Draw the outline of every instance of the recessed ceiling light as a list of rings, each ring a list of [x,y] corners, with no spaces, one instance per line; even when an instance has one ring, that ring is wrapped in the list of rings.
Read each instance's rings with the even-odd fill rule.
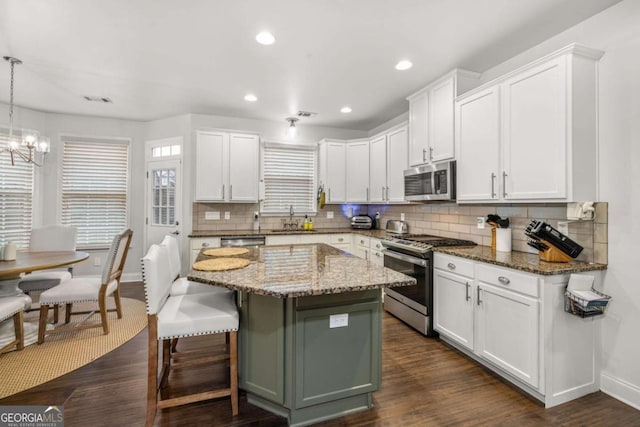
[[[348,113],[352,112],[352,108],[348,106],[345,106],[341,108],[340,112],[343,113]]]
[[[395,69],[397,70],[401,70],[401,71],[409,69],[413,66],[412,62],[407,60],[401,60],[395,65]]]
[[[256,41],[261,44],[264,45],[270,45],[274,43],[275,42],[275,38],[274,37],[271,33],[267,31],[263,31],[256,35]]]
[[[257,101],[258,98],[253,94],[248,94],[244,96],[244,100],[249,102],[253,102]]]

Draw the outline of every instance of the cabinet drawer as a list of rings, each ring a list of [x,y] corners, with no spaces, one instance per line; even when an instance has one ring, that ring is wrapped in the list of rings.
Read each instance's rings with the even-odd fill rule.
[[[478,264],[478,280],[482,282],[494,285],[502,288],[511,290],[535,297],[539,297],[538,281],[537,277],[523,273],[518,272],[512,269],[498,268],[482,264]]]
[[[212,237],[208,238],[190,238],[190,246],[192,250],[199,250],[205,248],[212,247],[212,248],[220,246],[220,237]]]
[[[468,260],[458,257],[438,253],[434,253],[434,267],[442,270],[451,272],[471,278],[474,277],[474,265],[473,261]]]
[[[370,241],[370,248],[375,251],[381,251],[384,249],[380,240],[371,238]]]
[[[355,234],[354,237],[357,245],[367,249],[369,249],[370,245],[370,238],[365,236]]]
[[[351,235],[349,234],[331,234],[330,237],[329,242],[332,244],[350,244],[351,242]]]

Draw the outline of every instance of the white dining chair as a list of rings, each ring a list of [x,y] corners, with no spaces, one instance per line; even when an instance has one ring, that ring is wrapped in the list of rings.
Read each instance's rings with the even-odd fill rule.
[[[230,396],[233,416],[238,414],[237,340],[239,317],[235,301],[229,294],[211,293],[172,295],[170,293],[174,277],[170,268],[168,251],[165,246],[153,244],[141,261],[148,320],[148,378],[146,426],[152,426],[158,409],[177,406],[200,401]],[[162,398],[161,389],[166,385],[171,371],[196,365],[229,361],[230,379],[229,387],[199,392],[192,394],[171,398]],[[183,338],[222,333],[226,334],[225,353],[212,355],[210,351],[181,353],[170,351],[170,341],[175,338]],[[162,346],[162,360],[160,373],[158,371],[158,356],[160,343]],[[182,355],[188,355],[184,362],[180,361]],[[158,373],[161,379],[158,383]]]
[[[122,312],[119,287],[121,278],[132,236],[132,231],[128,229],[115,236],[110,247],[101,277],[80,277],[70,279],[40,294],[40,312],[38,336],[38,344],[43,344],[46,333],[54,333],[58,330],[46,331],[49,306],[55,306],[61,304],[66,305],[65,316],[65,323],[69,323],[72,314],[89,314],[85,320],[94,315],[95,311],[72,312],[73,303],[92,301],[98,302],[101,323],[87,323],[77,328],[102,327],[105,335],[109,333],[107,313],[113,309],[107,310],[107,297],[113,296],[116,307],[117,317],[122,319]]]
[[[48,226],[33,228],[30,234],[29,247],[29,252],[76,251],[77,228],[72,226],[53,225]],[[45,291],[61,283],[72,278],[72,267],[64,269],[54,269],[38,271],[24,275],[18,285],[22,291],[31,296],[35,292]],[[54,306],[54,323],[58,323],[58,306]]]
[[[5,352],[15,346],[18,351],[24,349],[24,330],[23,315],[25,303],[25,299],[20,296],[15,296],[11,297],[4,297],[0,298],[0,322],[1,322],[12,317],[13,319],[15,340],[9,342],[0,349],[0,354]]]

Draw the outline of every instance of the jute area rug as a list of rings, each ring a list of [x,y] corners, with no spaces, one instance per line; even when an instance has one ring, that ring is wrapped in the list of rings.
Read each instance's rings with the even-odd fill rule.
[[[87,315],[73,315],[69,324],[64,325],[64,308],[60,307],[60,321],[56,328],[61,328],[67,331],[48,335],[42,345],[34,344],[27,346],[21,351],[13,351],[0,355],[0,399],[33,387],[65,374],[91,362],[122,345],[142,331],[147,324],[147,316],[144,302],[128,298],[122,298],[123,318],[118,320],[116,312],[109,312],[109,334],[104,336],[102,327],[73,330],[74,324],[78,324]],[[74,310],[80,310],[97,308],[97,303],[81,303],[74,305]],[[38,311],[25,313],[25,321],[38,322]],[[97,313],[86,322],[99,322],[101,316]],[[52,310],[50,309],[50,319],[52,319]],[[112,297],[109,305],[113,306]]]

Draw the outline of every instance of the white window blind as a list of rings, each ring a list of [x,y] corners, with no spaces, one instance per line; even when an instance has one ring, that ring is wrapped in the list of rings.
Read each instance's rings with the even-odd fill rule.
[[[34,165],[17,158],[13,167],[9,153],[0,153],[0,244],[4,245],[9,241],[14,242],[20,248],[28,247],[30,232],[32,227],[34,170]]]
[[[101,142],[72,140],[64,142],[61,201],[61,220],[62,224],[78,227],[77,244],[78,248],[108,247],[115,235],[127,227],[128,150],[128,143],[108,141]]]
[[[316,163],[316,156],[317,150],[315,146],[296,146],[274,145],[265,144],[263,156],[264,199],[262,206],[262,213],[288,214],[291,204],[296,214],[316,213],[316,190],[315,185]]]

